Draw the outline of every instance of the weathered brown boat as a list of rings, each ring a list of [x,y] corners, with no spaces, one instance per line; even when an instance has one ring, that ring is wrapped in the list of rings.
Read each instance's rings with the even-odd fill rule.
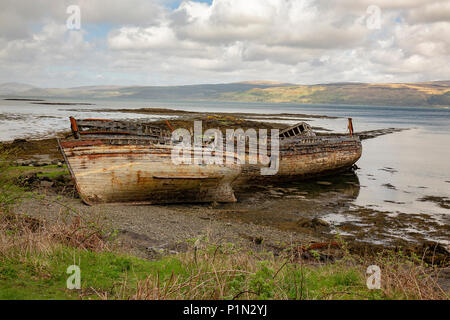
[[[285,129],[280,132],[279,166],[277,174],[261,176],[260,171],[261,165],[245,165],[240,176],[233,184],[239,184],[261,181],[274,183],[278,182],[299,181],[311,178],[335,174],[349,170],[359,159],[362,154],[362,145],[358,136],[353,135],[353,128],[351,119],[349,119],[349,128],[350,134],[347,136],[316,136],[309,125],[303,122],[291,127]]]
[[[170,203],[177,202],[232,202],[236,201],[232,187],[254,180],[269,181],[296,181],[308,178],[332,174],[347,170],[361,157],[362,147],[359,138],[352,135],[353,130],[349,121],[350,136],[317,136],[306,123],[299,123],[280,132],[279,168],[276,174],[261,176],[261,165],[228,163],[225,159],[228,155],[236,159],[236,155],[223,154],[224,158],[223,164],[173,164],[171,154],[174,147],[170,130],[165,130],[151,124],[97,119],[76,120],[71,117],[71,126],[74,139],[59,142],[60,147],[80,195],[84,202],[88,204],[107,202]],[[191,156],[200,151],[191,149]]]
[[[240,174],[241,168],[236,164],[213,165],[215,164],[201,165],[174,164],[171,159],[171,153],[173,147],[165,131],[147,124],[136,124],[97,119],[77,120],[71,118],[72,132],[76,139],[67,141],[59,141],[59,145],[81,198],[86,204],[123,202],[156,203],[191,202],[236,202],[231,183]]]

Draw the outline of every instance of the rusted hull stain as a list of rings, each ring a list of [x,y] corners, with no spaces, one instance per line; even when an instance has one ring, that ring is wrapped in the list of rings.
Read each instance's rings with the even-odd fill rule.
[[[231,184],[241,172],[241,168],[237,165],[176,165],[171,161],[171,146],[147,146],[125,145],[118,146],[93,144],[82,144],[75,146],[61,143],[61,147],[67,160],[80,195],[84,202],[88,204],[114,202],[170,203],[179,202],[236,202]]]

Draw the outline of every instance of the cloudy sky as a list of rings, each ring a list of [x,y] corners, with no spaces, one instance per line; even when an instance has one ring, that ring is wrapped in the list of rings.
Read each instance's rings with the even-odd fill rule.
[[[206,0],[199,1],[158,0],[0,0],[0,82],[22,82],[44,87],[67,87],[87,85],[165,85],[231,82],[249,80],[270,80],[306,84],[348,81],[371,82],[408,82],[450,79],[450,1],[412,0]],[[71,4],[80,7],[81,28],[77,30],[73,12],[66,13]]]

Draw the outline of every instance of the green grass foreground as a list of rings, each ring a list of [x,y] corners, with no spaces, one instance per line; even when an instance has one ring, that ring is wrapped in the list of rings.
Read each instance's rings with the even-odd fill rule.
[[[110,251],[101,252],[71,247],[66,245],[46,243],[42,240],[37,246],[24,247],[20,243],[6,248],[4,238],[12,235],[1,234],[2,244],[0,258],[0,299],[239,299],[381,299],[385,297],[380,290],[368,290],[363,276],[358,268],[346,266],[342,263],[314,266],[302,266],[297,263],[287,263],[282,259],[275,258],[269,253],[259,256],[251,253],[238,252],[230,243],[227,249],[211,246],[204,250],[192,251],[151,261]],[[69,290],[66,286],[67,279],[70,275],[66,273],[67,267],[74,264],[79,265],[81,272],[81,290]]]
[[[115,244],[114,235],[103,231],[94,222],[75,218],[69,223],[62,222],[55,225],[47,225],[29,217],[2,212],[0,216],[0,299],[187,299],[366,299],[448,299],[447,295],[437,289],[434,279],[425,266],[393,253],[376,258],[374,262],[382,268],[382,290],[371,290],[367,289],[365,272],[368,263],[348,255],[332,263],[306,262],[290,251],[275,257],[271,251],[254,252],[238,248],[233,243],[213,244],[207,239],[189,241],[189,250],[175,255],[163,256],[155,260],[148,260],[124,254]],[[78,265],[81,270],[81,290],[67,290],[67,268],[71,265]]]
[[[112,298],[119,298],[118,294],[123,289],[122,285],[127,281],[131,283],[136,283],[155,270],[160,270],[164,273],[169,272],[169,269],[176,268],[176,260],[169,259],[153,262],[130,256],[122,255],[111,252],[97,252],[86,250],[80,250],[65,246],[54,247],[48,252],[37,252],[25,254],[17,253],[7,257],[2,256],[0,260],[0,299],[97,299],[106,294]],[[80,266],[82,290],[67,290],[67,278],[71,275],[66,273],[67,267],[74,264]]]

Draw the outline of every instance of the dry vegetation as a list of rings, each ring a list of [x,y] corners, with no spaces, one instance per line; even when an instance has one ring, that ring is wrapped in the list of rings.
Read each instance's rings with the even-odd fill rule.
[[[15,267],[19,268],[17,276],[30,281],[29,288],[21,282],[24,297],[29,297],[28,290],[34,290],[33,281],[50,280],[49,286],[58,286],[64,296],[71,297],[75,293],[80,298],[121,299],[312,299],[447,299],[448,295],[435,282],[439,271],[418,260],[390,252],[366,261],[360,261],[349,255],[333,263],[306,260],[291,250],[277,257],[270,252],[254,252],[239,249],[230,243],[214,244],[207,239],[195,241],[187,252],[161,258],[155,261],[145,261],[127,256],[114,248],[107,235],[93,222],[77,217],[69,223],[62,220],[51,225],[34,219],[2,212],[0,234],[0,281],[12,281]],[[83,289],[79,292],[71,292],[64,288],[64,270],[73,260],[81,265],[83,276]],[[365,283],[365,271],[368,264],[380,264],[382,271],[382,290],[368,290]],[[119,264],[119,273],[105,272],[115,264]],[[104,267],[106,271],[100,275],[94,274]],[[93,282],[88,280],[93,277],[101,278]]]

